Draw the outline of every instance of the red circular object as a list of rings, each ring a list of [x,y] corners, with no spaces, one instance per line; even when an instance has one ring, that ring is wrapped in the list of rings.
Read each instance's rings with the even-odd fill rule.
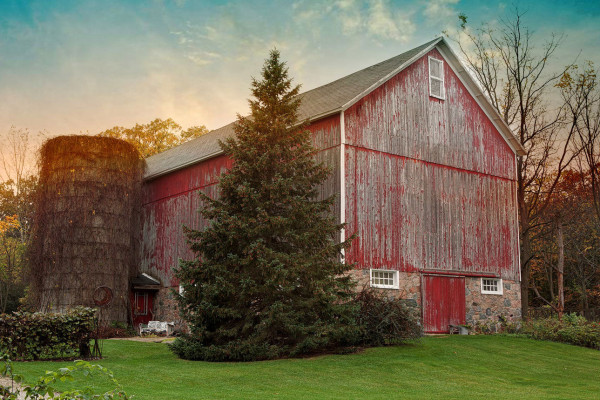
[[[106,286],[100,286],[95,289],[93,296],[94,303],[98,306],[105,306],[111,303],[113,298],[113,294],[112,289]]]

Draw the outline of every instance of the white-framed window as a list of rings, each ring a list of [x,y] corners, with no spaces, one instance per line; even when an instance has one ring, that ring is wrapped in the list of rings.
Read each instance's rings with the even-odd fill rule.
[[[481,294],[496,294],[503,295],[503,288],[502,279],[496,278],[481,278]]]
[[[444,86],[444,68],[443,61],[429,56],[429,82],[430,96],[440,99],[445,99]]]
[[[371,287],[380,288],[399,289],[398,271],[392,270],[370,269],[370,283]]]

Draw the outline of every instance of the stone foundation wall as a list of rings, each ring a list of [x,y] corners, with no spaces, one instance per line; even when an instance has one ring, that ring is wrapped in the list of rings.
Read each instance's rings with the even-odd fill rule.
[[[521,319],[521,302],[520,283],[516,281],[503,280],[503,295],[481,293],[481,277],[465,277],[466,313],[466,323],[472,325],[478,322],[498,322],[500,315],[510,321]],[[421,273],[415,273],[399,272],[399,289],[374,289],[383,292],[389,297],[403,299],[409,307],[420,310],[422,304],[421,297]],[[175,322],[175,330],[185,330],[186,326],[179,314],[175,297],[171,290],[176,288],[162,288],[156,295],[154,301],[154,319],[161,321]],[[348,273],[358,281],[357,288],[369,287],[369,269],[364,270],[353,270]]]
[[[510,321],[521,319],[521,299],[520,282],[503,280],[503,294],[481,294],[481,278],[475,277],[465,277],[466,311],[466,324],[475,324],[478,322],[498,322],[500,315]]]
[[[177,290],[177,287],[172,288],[168,287],[166,288],[162,288],[156,293],[153,304],[154,312],[154,319],[159,321],[174,322],[175,324],[175,330],[183,330],[186,325],[179,314],[178,306],[173,290]]]
[[[503,295],[481,293],[481,277],[465,277],[465,292],[466,324],[475,324],[479,322],[498,322],[500,316],[512,321],[521,319],[521,301],[520,282],[516,281],[503,280]],[[399,272],[399,289],[375,289],[384,292],[390,297],[405,299],[408,306],[420,309],[422,305],[421,296],[421,273],[413,273]],[[363,270],[354,270],[349,273],[358,281],[358,288],[369,287],[369,269]]]
[[[399,289],[392,289],[374,288],[375,290],[384,292],[388,297],[404,299],[406,303],[406,305],[412,308],[421,308],[421,295],[420,288],[421,286],[420,273],[415,273],[399,272]],[[370,273],[368,269],[361,270],[353,270],[348,273],[357,280],[358,284],[357,287],[359,291],[362,287],[367,288],[370,286]]]

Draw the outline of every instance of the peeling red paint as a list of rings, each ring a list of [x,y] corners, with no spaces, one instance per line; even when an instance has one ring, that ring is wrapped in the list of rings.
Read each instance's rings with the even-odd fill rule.
[[[515,155],[498,131],[448,65],[444,62],[446,100],[429,97],[427,55],[443,58],[436,49],[429,53],[345,111],[346,217],[348,234],[357,233],[358,237],[346,254],[348,262],[354,262],[361,268],[383,268],[411,272],[424,270],[457,271],[472,274],[491,274],[518,281],[519,270],[518,237],[515,196]]]
[[[357,268],[381,268],[412,272],[425,270],[481,276],[494,276],[519,281],[518,230],[515,197],[515,154],[448,65],[444,62],[446,100],[429,98],[426,55],[344,111],[344,130],[340,126],[340,114],[333,115],[310,124],[314,145],[321,150],[315,158],[332,167],[332,174],[319,191],[322,198],[341,193],[341,185],[344,181],[346,236],[357,233],[358,237],[346,253],[346,261],[357,263]],[[220,156],[158,178],[145,183],[143,217],[142,269],[160,278],[164,285],[178,285],[172,274],[180,258],[191,258],[182,228],[184,224],[196,229],[206,226],[197,211],[200,206],[197,191],[201,190],[212,196],[217,195],[217,182],[221,173],[231,167],[231,160]],[[339,197],[332,211],[338,217],[342,211]],[[341,147],[344,152],[345,175],[341,176]],[[341,131],[345,131],[345,145],[341,145]],[[432,50],[431,55],[442,58],[437,50]]]
[[[220,176],[232,166],[232,160],[225,155],[221,155],[191,166],[145,182],[143,192],[142,220],[143,224],[141,254],[141,270],[158,277],[164,286],[177,286],[178,282],[174,275],[174,270],[178,265],[180,259],[191,259],[194,255],[189,249],[183,230],[183,225],[198,230],[207,225],[207,221],[203,220],[198,211],[201,206],[197,192],[201,191],[213,198],[217,195],[217,186]],[[333,195],[339,190],[340,181],[339,162],[339,146],[340,134],[339,115],[314,122],[308,128],[313,134],[313,141],[318,148],[324,149],[315,156],[317,160],[333,167],[333,173],[322,186],[320,193],[324,198]],[[333,212],[339,215],[339,199],[337,199]]]
[[[422,275],[422,282],[423,304],[423,328],[426,333],[449,333],[449,325],[460,325],[465,324],[465,313],[466,309],[465,298],[465,281],[464,277],[455,277],[435,275]]]

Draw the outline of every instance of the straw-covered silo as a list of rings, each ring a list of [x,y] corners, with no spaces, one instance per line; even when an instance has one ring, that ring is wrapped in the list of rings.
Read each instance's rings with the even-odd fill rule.
[[[40,177],[30,255],[33,281],[32,294],[40,310],[61,312],[78,305],[94,306],[94,295],[106,298],[105,290],[97,291],[99,287],[110,288],[113,294],[111,303],[102,310],[102,322],[128,321],[128,285],[130,276],[135,273],[138,231],[138,212],[143,162],[135,148],[128,143],[118,139],[94,136],[62,136],[48,140],[41,149],[40,160]]]

